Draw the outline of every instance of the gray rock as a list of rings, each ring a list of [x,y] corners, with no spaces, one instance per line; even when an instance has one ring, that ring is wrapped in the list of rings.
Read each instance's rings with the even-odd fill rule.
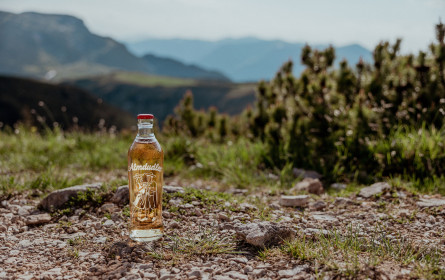
[[[173,186],[165,185],[167,186],[163,186],[163,191],[167,193],[184,193],[184,189],[181,187],[177,186]]]
[[[259,278],[257,277],[261,277],[265,275],[266,275],[267,271],[264,269],[255,269],[250,273],[248,273],[254,277]]]
[[[92,242],[102,244],[106,242],[107,238],[106,236],[98,236],[92,240],[94,241]]]
[[[230,271],[223,274],[226,276],[228,276],[233,279],[248,280],[248,276],[240,273],[236,271]]]
[[[325,209],[327,205],[324,201],[320,200],[310,204],[309,206],[310,208],[315,210],[318,211]]]
[[[230,221],[230,218],[224,213],[218,213],[217,218],[219,219],[217,220],[224,221]]]
[[[296,168],[294,168],[293,171],[293,175],[296,177],[300,177],[304,179],[306,178],[319,179],[323,176],[322,175],[315,171],[311,170],[307,170]]]
[[[112,202],[119,205],[124,205],[129,203],[129,187],[128,185],[119,186],[115,193],[111,199],[111,203]]]
[[[101,212],[106,213],[112,213],[120,210],[119,209],[114,203],[107,203],[103,204],[100,208]]]
[[[144,279],[145,278],[153,280],[158,278],[157,277],[156,274],[147,272],[143,272]]]
[[[51,217],[49,214],[45,213],[43,214],[31,215],[27,217],[25,221],[26,225],[38,225],[50,222],[51,221]]]
[[[175,221],[173,221],[169,224],[169,228],[175,229],[179,229],[180,227],[179,223]]]
[[[320,195],[320,194],[324,193],[323,185],[322,184],[319,180],[319,179],[306,178],[300,182],[297,183],[290,191],[294,192],[305,191],[309,193]]]
[[[279,204],[274,202],[275,203],[271,203],[269,206],[271,209],[278,210],[281,208]]]
[[[113,221],[109,219],[108,219],[104,222],[103,226],[107,227],[111,227],[115,225],[114,221]]]
[[[265,247],[280,244],[284,240],[289,239],[295,236],[295,231],[289,227],[276,223],[265,221],[261,221],[263,222],[243,224],[240,223],[235,225],[234,228],[238,236],[244,240],[251,245],[264,248]]]
[[[377,182],[379,183],[372,184],[372,185],[361,189],[358,195],[365,198],[369,198],[379,194],[385,191],[390,189],[391,187],[388,183],[384,182]]]
[[[54,191],[47,196],[40,202],[39,206],[46,210],[56,209],[59,208],[69,201],[69,199],[76,196],[80,193],[86,192],[89,190],[93,190],[93,191],[97,190],[101,187],[102,183],[94,183],[96,184],[91,184],[79,185],[67,188]]]
[[[444,206],[445,204],[445,199],[425,199],[421,198],[417,203],[417,206],[422,207],[437,207]]]
[[[342,183],[333,183],[335,184],[331,184],[330,187],[333,189],[338,191],[346,189],[347,185]]]
[[[310,198],[309,195],[304,195],[290,196],[286,196],[282,195],[279,202],[281,206],[290,207],[306,207]]]
[[[259,209],[255,206],[249,203],[241,203],[240,206],[241,211],[245,212],[248,211],[252,210],[256,210]]]
[[[176,276],[173,274],[166,274],[162,275],[159,279],[160,280],[165,280],[174,278]]]
[[[194,268],[193,267],[189,273],[188,272],[188,277],[192,277],[201,278],[202,276],[202,271],[195,267]]]

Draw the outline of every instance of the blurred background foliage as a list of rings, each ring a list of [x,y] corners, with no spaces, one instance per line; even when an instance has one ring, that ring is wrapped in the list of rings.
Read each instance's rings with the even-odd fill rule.
[[[440,22],[436,27],[436,41],[430,45],[428,51],[405,55],[399,53],[401,41],[382,42],[376,46],[373,53],[374,63],[369,64],[362,61],[352,66],[343,60],[338,69],[334,69],[335,50],[332,46],[324,50],[316,50],[307,45],[302,52],[301,61],[306,67],[301,76],[295,77],[292,73],[293,61],[288,61],[282,66],[270,82],[263,81],[258,84],[255,108],[246,108],[242,114],[234,117],[218,113],[215,107],[205,111],[193,109],[193,93],[187,92],[175,111],[175,115],[167,118],[163,127],[164,136],[181,136],[193,139],[204,138],[214,143],[249,141],[262,144],[263,149],[258,160],[258,168],[290,171],[295,167],[315,170],[323,174],[326,181],[370,182],[382,177],[408,176],[415,178],[442,177],[445,170],[445,81],[444,68],[445,60],[444,25]],[[189,147],[181,141],[182,148],[176,146],[175,151],[199,150],[198,146]],[[190,161],[190,156],[184,156],[185,162]]]

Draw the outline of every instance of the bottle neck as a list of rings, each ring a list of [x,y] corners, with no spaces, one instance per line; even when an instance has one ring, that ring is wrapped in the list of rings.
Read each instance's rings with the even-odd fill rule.
[[[153,130],[153,120],[151,119],[141,119],[139,120],[138,121],[138,132],[136,138],[139,139],[147,139],[154,138],[155,136]]]

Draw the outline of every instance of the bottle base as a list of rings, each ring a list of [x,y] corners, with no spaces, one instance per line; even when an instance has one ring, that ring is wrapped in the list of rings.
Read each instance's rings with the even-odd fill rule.
[[[146,230],[131,230],[130,233],[130,238],[135,241],[140,242],[147,242],[154,241],[160,239],[163,235],[163,230],[159,229],[150,229]]]

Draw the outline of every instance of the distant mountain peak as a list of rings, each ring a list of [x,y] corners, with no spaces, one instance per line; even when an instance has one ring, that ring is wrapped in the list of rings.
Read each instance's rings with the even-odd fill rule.
[[[155,71],[162,62],[162,58],[157,59],[158,66],[151,65],[149,61],[136,56],[128,51],[126,46],[110,38],[99,36],[90,32],[82,20],[71,15],[49,14],[44,14],[33,12],[26,12],[18,14],[4,12],[0,12],[0,66],[0,73],[12,75],[27,76],[37,78],[53,78],[57,80],[109,73],[116,70],[120,70],[161,75]],[[179,62],[163,61],[172,67],[178,67],[182,70],[172,68],[170,72],[175,73],[180,77],[188,75],[189,70],[193,70],[196,75],[192,78],[204,79],[208,76],[218,79],[227,80],[222,74],[202,69],[189,69],[183,65]],[[165,68],[162,74],[169,73]]]
[[[209,69],[214,69],[222,73],[234,81],[240,82],[255,81],[263,79],[268,80],[272,78],[283,63],[290,59],[294,61],[294,72],[297,76],[304,68],[300,63],[300,56],[302,48],[307,43],[299,42],[288,42],[281,40],[266,40],[255,37],[243,37],[239,38],[227,38],[216,41],[177,39],[147,39],[139,42],[127,43],[129,50],[138,55],[143,55],[148,53],[164,57],[169,57],[181,61]],[[336,47],[337,62],[345,58],[351,64],[356,64],[361,57],[366,61],[372,61],[372,55],[370,51],[358,44],[353,44],[349,45]],[[317,44],[311,46],[318,49],[326,48],[330,44]]]

